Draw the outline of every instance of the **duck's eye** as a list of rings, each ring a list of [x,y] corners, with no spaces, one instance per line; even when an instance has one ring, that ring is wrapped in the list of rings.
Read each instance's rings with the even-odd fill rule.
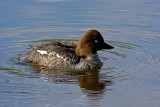
[[[96,43],[99,41],[95,40],[95,44]]]

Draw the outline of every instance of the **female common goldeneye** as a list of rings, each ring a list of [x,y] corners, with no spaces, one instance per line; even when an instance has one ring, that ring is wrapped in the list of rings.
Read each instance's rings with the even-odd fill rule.
[[[28,60],[39,65],[46,66],[48,66],[56,68],[83,68],[87,69],[94,68],[100,68],[102,65],[102,63],[98,56],[97,51],[103,49],[113,49],[114,47],[109,45],[105,43],[103,38],[101,34],[96,30],[89,30],[79,41],[77,44],[73,42],[65,41],[57,42],[59,41],[49,43],[45,43],[35,46],[31,47],[33,48],[32,50],[26,58]]]

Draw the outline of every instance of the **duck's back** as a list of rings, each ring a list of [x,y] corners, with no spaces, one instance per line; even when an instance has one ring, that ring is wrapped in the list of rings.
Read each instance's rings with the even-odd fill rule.
[[[74,64],[76,64],[78,60],[78,58],[76,54],[75,53],[75,49],[77,45],[76,43],[67,41],[63,41],[59,42],[56,42],[46,43],[31,47],[33,48],[32,50],[26,58],[28,60],[31,62],[35,63],[39,65],[55,67],[62,68],[66,68],[74,66]]]

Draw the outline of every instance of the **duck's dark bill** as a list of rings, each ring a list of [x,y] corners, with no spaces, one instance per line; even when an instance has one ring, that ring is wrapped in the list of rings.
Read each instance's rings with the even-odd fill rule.
[[[102,46],[101,44],[103,50],[104,49],[113,49],[114,47],[110,45],[108,45],[108,44],[104,42]]]

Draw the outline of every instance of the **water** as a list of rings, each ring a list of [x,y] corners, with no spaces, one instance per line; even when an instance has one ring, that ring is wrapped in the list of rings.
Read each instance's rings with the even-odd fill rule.
[[[160,42],[160,1],[156,0],[136,0],[132,1],[128,0],[100,0],[102,1],[94,0],[90,1],[82,0],[70,0],[66,1],[62,0],[26,0],[28,1],[16,0],[12,1],[8,0],[1,0],[0,3],[0,56],[0,106],[5,107],[29,107],[27,106],[36,107],[87,107],[91,106],[108,107],[160,107],[160,71],[159,73],[160,66],[160,48],[159,50]],[[90,71],[74,71],[38,69],[28,65],[19,61],[19,59],[27,54],[31,49],[27,49],[30,45],[34,45],[57,39],[70,40],[74,41],[79,39],[85,33],[91,29],[96,29],[100,31],[106,42],[115,47],[115,49],[99,51],[99,55],[104,64],[100,70]]]

